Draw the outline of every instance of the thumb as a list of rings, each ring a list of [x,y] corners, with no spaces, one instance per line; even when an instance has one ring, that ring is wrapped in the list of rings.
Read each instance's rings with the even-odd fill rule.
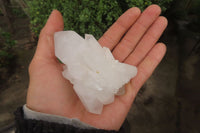
[[[34,58],[38,58],[47,59],[45,60],[53,59],[55,58],[54,45],[54,33],[59,31],[63,30],[64,27],[63,18],[61,14],[58,10],[53,10],[46,23],[43,29],[41,30],[39,38],[38,44]]]

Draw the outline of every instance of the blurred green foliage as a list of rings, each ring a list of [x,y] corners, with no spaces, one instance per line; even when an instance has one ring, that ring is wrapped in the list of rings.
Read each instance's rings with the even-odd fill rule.
[[[19,8],[15,7],[13,8],[11,8],[12,15],[14,15],[14,16],[19,18],[26,17],[27,16],[22,9],[18,7]]]
[[[2,30],[1,28],[0,30],[0,68],[3,67],[7,67],[13,62],[11,62],[14,58],[13,48],[16,43],[16,41],[11,38],[11,34]]]
[[[148,6],[152,4],[156,4],[160,6],[162,10],[163,11],[167,11],[165,10],[169,7],[170,3],[174,0],[125,0],[127,3],[129,7],[129,8],[134,6],[138,7],[142,10],[143,10]]]
[[[65,29],[66,30],[73,30],[83,36],[86,33],[92,34],[98,39],[117,19],[121,14],[129,8],[132,7],[136,6],[143,10],[148,6],[152,4],[159,4],[164,12],[166,9],[173,0],[91,0],[55,0],[27,0],[27,1],[28,7],[29,5],[28,11],[30,15],[31,23],[31,28],[37,37],[38,36],[41,29],[44,25],[45,24],[48,17],[52,10],[55,9],[59,10],[62,14],[64,19]]]

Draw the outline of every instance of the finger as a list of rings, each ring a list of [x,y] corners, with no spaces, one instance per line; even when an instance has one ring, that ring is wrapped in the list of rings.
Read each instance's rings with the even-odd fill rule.
[[[59,31],[63,30],[64,26],[63,20],[62,16],[60,12],[56,10],[53,10],[47,21],[45,26],[44,27],[41,31],[39,38],[37,49],[35,55],[35,57],[43,58],[46,59],[55,58],[54,47],[54,33]]]
[[[142,86],[146,80],[150,77],[153,72],[164,56],[166,52],[166,47],[163,43],[159,43],[157,44],[153,47],[153,48],[148,54],[145,58],[139,65],[137,68],[138,68],[138,73],[136,77],[132,80],[131,79],[131,84],[132,88],[134,88],[137,94],[138,91]]]
[[[160,15],[161,11],[160,7],[156,5],[151,5],[143,12],[136,22],[130,29],[126,34],[119,44],[117,45],[113,51],[113,56],[114,54],[115,59],[119,60],[121,62],[125,60],[127,56],[131,53],[137,44],[148,29],[152,24],[158,17]]]
[[[123,15],[119,17],[117,21],[109,28],[99,40],[99,43],[104,47],[108,47],[111,51],[115,46],[118,42],[119,42],[122,37],[131,26],[137,19],[139,17],[140,13],[141,12],[139,8],[135,7],[132,8],[126,11]]]
[[[126,93],[123,95],[118,98],[124,103],[129,104],[127,106],[131,104],[137,94],[139,90],[145,82],[151,75],[164,56],[166,52],[166,47],[163,43],[159,43],[155,45],[142,62],[141,62],[137,68],[138,68],[138,72],[136,76],[126,85]]]
[[[134,51],[130,54],[124,62],[128,64],[136,66],[143,60],[146,55],[158,40],[162,34],[165,29],[167,25],[167,20],[166,18],[161,16],[161,17],[158,18],[150,28],[136,47]]]

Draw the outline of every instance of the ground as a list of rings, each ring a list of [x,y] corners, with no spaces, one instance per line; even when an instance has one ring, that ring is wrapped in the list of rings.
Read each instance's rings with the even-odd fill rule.
[[[26,16],[21,18],[15,18],[13,24],[14,22],[15,30],[13,35],[13,39],[17,40],[17,43],[15,46],[14,51],[16,54],[16,62],[12,68],[15,71],[11,74],[4,74],[7,80],[6,80],[1,84],[0,85],[0,109],[1,107],[0,114],[0,132],[4,130],[6,128],[12,127],[14,123],[14,117],[13,113],[15,109],[19,106],[21,106],[25,103],[26,95],[27,88],[29,80],[28,73],[28,69],[27,69],[30,62],[34,53],[36,45],[36,42],[33,42],[32,36],[31,36],[29,28],[29,20]],[[6,21],[1,21],[0,26],[2,27],[5,25]],[[0,16],[0,20],[7,20],[2,16]]]
[[[186,56],[191,50],[197,40],[191,37],[182,35],[180,30],[179,34],[175,30],[174,24],[170,22],[166,31],[160,40],[167,44],[167,51],[166,55],[161,63],[148,81],[147,81],[138,94],[127,117],[131,127],[131,133],[189,133],[199,133],[200,129],[199,125],[200,121],[199,91],[200,87],[198,82],[200,77],[199,74],[200,59],[199,55],[194,53],[190,56]],[[8,129],[12,129],[6,132],[13,132],[14,120],[13,112],[17,107],[25,104],[26,94],[29,80],[28,73],[28,66],[34,53],[37,44],[32,42],[29,26],[29,22],[28,18],[21,18],[19,19],[15,19],[15,32],[14,37],[17,41],[17,44],[15,48],[16,56],[16,60],[15,71],[10,75],[5,83],[0,85],[1,90],[0,91],[0,133]],[[190,34],[188,30],[184,30],[184,33]],[[1,21],[1,26],[4,24]]]

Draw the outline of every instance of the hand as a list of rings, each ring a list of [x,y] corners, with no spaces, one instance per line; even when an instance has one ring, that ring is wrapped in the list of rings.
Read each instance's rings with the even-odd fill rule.
[[[98,128],[110,130],[118,130],[121,126],[126,116],[137,93],[146,80],[150,77],[152,73],[163,57],[167,47],[161,43],[156,43],[167,25],[167,19],[159,16],[161,11],[159,6],[154,5],[150,6],[141,14],[139,9],[135,7],[130,9],[123,14],[108,30],[100,39],[99,43],[103,46],[110,48],[115,58],[120,61],[132,65],[137,66],[138,70],[138,75],[128,83],[125,88],[126,92],[124,95],[115,97],[115,101],[111,104],[104,106],[102,114],[98,115],[87,112],[79,99],[75,93],[72,86],[69,81],[63,78],[62,73],[63,69],[61,63],[59,63],[55,56],[54,49],[54,42],[53,37],[55,32],[63,30],[63,20],[61,14],[56,10],[53,11],[48,20],[45,26],[41,31],[36,52],[32,61],[29,67],[30,81],[27,97],[27,106],[33,110],[40,112],[63,116],[70,118],[78,118],[82,121]]]

